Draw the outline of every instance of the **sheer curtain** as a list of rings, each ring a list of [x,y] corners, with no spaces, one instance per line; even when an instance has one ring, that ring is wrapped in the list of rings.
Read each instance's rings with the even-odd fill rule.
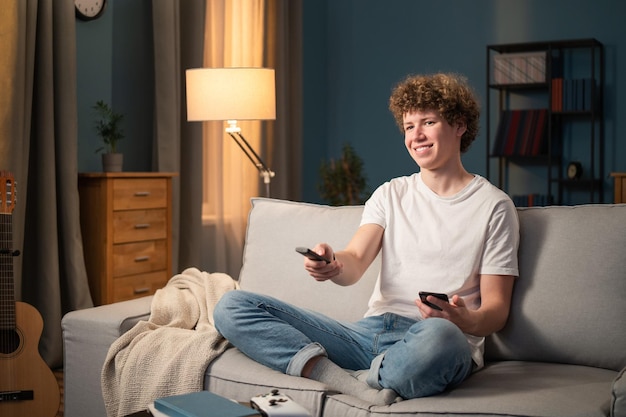
[[[300,193],[300,141],[301,77],[300,38],[301,0],[212,0],[207,3],[205,28],[204,67],[267,67],[276,69],[277,120],[268,122],[243,121],[239,123],[246,138],[269,166],[278,173],[271,183],[271,197],[297,199]],[[265,191],[257,170],[225,132],[223,122],[204,122],[204,167],[203,218],[207,244],[206,262],[218,271],[224,271],[237,278],[241,264],[244,237],[251,196],[265,196]]]
[[[256,169],[227,134],[224,133],[224,122],[204,122],[204,195],[203,218],[214,229],[213,241],[211,245],[215,257],[214,262],[216,270],[225,271],[236,277],[241,263],[244,234],[247,214],[250,208],[249,198],[259,194],[259,177]],[[264,11],[264,0],[210,0],[207,5],[205,28],[204,67],[263,67]],[[240,121],[240,126],[245,137],[256,150],[261,150],[261,121]],[[267,163],[271,166],[271,159],[265,158]]]

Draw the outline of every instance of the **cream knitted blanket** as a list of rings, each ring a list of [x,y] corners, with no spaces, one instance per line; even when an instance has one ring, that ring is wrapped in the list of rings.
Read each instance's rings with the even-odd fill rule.
[[[171,278],[166,286],[156,292],[151,305],[151,313],[148,321],[141,321],[115,341],[110,347],[101,374],[101,384],[108,417],[120,417],[144,409],[156,398],[202,390],[204,373],[208,364],[226,349],[228,342],[218,333],[213,324],[213,308],[224,293],[238,288],[238,283],[226,274],[202,272],[195,268],[190,268]]]

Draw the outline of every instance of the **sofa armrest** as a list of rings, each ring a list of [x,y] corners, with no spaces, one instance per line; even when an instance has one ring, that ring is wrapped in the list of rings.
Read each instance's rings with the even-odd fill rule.
[[[106,417],[106,412],[102,395],[100,381],[101,370],[110,346],[116,339],[142,319],[147,320],[149,316],[152,296],[70,312],[63,317],[62,322],[64,350],[64,415],[68,417],[99,416]]]
[[[612,386],[610,417],[626,416],[626,367],[623,368],[615,379]]]

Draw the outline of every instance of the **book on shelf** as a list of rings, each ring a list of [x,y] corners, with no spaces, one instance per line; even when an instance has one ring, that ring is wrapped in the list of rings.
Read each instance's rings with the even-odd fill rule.
[[[150,408],[169,417],[236,417],[259,416],[261,415],[255,410],[228,399],[212,393],[208,391],[201,391],[192,393],[170,396],[156,399]]]
[[[563,78],[553,78],[551,82],[552,83],[551,102],[551,110],[557,112],[562,111],[562,106],[563,98],[562,100],[563,90],[562,92],[563,84]]]
[[[551,82],[552,86],[551,99],[551,109],[555,112],[568,112],[589,111],[593,110],[594,82],[592,78],[573,79],[555,78]]]
[[[500,119],[496,134],[492,151],[492,156],[537,156],[547,154],[547,109],[530,109],[528,110],[503,110]]]

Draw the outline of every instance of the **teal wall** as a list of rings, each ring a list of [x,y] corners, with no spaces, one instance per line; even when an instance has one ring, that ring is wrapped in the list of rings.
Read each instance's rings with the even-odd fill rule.
[[[613,171],[626,171],[626,125],[619,116],[626,115],[626,81],[617,76],[626,72],[626,2],[611,0],[444,0],[428,2],[416,0],[304,0],[303,37],[304,82],[303,177],[303,201],[320,201],[316,187],[321,159],[338,156],[343,143],[350,142],[363,159],[370,185],[374,187],[392,177],[415,172],[417,168],[404,149],[403,140],[387,109],[388,96],[394,84],[410,73],[442,71],[465,73],[483,101],[486,91],[486,45],[494,44],[595,37],[605,45],[606,63],[605,104],[606,173]],[[125,171],[151,170],[153,91],[151,17],[150,0],[108,0],[107,10],[101,19],[90,22],[77,22],[79,134],[79,171],[100,171],[99,157],[94,152],[100,145],[93,132],[91,105],[100,99],[110,101],[115,109],[126,114],[126,138],[120,146],[125,155]],[[486,141],[482,133],[463,159],[469,171],[486,175]],[[605,202],[611,200],[612,181],[607,177]]]
[[[126,136],[119,144],[119,151],[124,153],[124,171],[151,171],[152,152],[154,79],[151,13],[151,0],[108,0],[105,12],[99,19],[87,22],[76,20],[77,44],[78,136],[78,168],[80,172],[101,171],[100,155],[94,152],[102,146],[93,128],[95,118],[92,108],[96,101],[103,100],[111,105],[115,111],[123,113],[125,117],[122,125]]]

